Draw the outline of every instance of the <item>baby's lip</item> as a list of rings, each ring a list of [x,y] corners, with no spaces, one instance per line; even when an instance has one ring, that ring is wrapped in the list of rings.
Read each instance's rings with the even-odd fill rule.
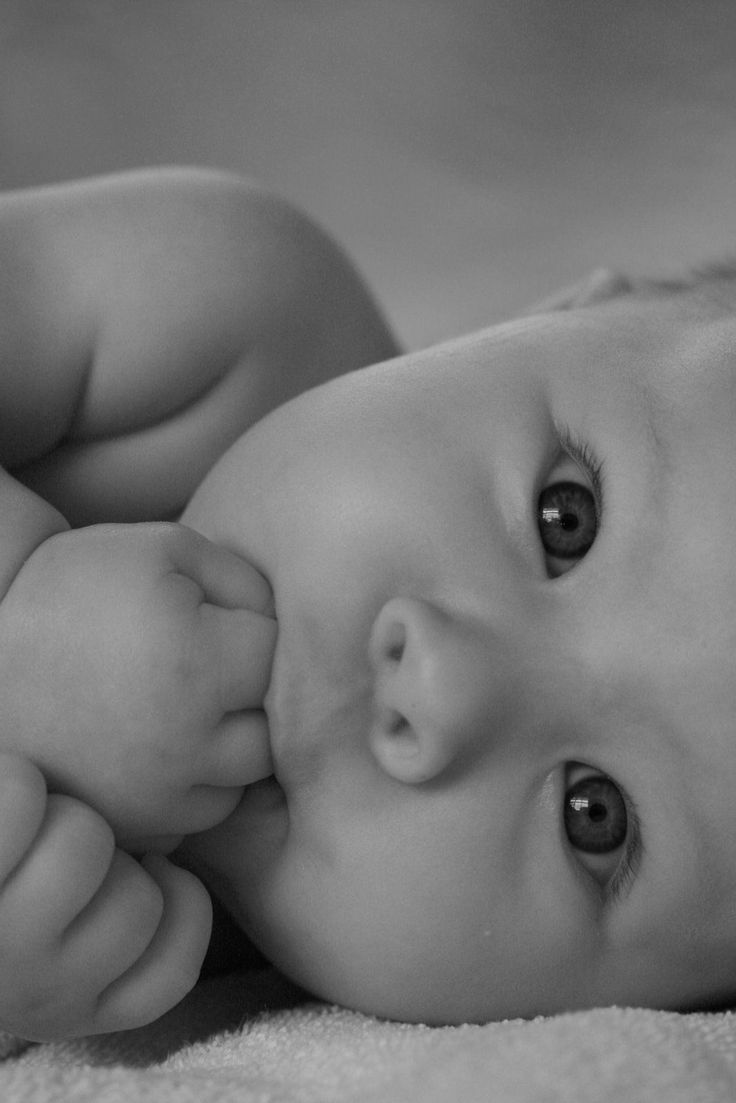
[[[266,718],[271,758],[271,782],[279,787],[285,796],[289,786],[289,779],[295,766],[295,759],[300,758],[301,750],[297,741],[297,746],[288,738],[289,728],[288,721],[282,714],[283,699],[289,699],[289,695],[283,693],[283,680],[286,675],[283,670],[283,656],[280,662],[273,661],[270,683],[263,702],[263,708]]]
[[[270,683],[263,702],[263,710],[265,714],[267,726],[271,758],[271,776],[278,780],[278,765],[276,749],[274,745],[277,740],[275,737],[277,730],[277,721],[274,700],[275,695],[274,690],[274,684],[275,676],[274,667],[272,664]]]

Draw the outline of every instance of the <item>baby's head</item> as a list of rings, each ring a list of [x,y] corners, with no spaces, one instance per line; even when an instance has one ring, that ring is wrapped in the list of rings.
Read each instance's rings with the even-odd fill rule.
[[[253,560],[273,584],[280,637],[267,701],[276,778],[251,787],[230,819],[189,843],[190,859],[259,947],[284,971],[319,996],[390,1017],[443,1023],[533,1014],[614,1002],[677,1008],[724,999],[736,989],[736,550],[736,316],[732,283],[717,271],[690,286],[645,285],[605,299],[606,279],[568,309],[539,314],[338,379],[283,406],[244,436],[217,465],[191,502],[184,521]]]

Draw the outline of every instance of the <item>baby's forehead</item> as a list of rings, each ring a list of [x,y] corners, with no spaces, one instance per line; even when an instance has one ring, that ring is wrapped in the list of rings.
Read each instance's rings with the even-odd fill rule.
[[[700,438],[711,436],[719,427],[730,443],[736,436],[732,431],[736,402],[736,303],[731,298],[736,292],[720,293],[714,282],[701,280],[672,290],[667,286],[645,284],[594,308],[568,312],[568,346],[571,363],[578,363],[574,384],[586,387],[602,421],[608,410],[613,418],[616,404],[606,402],[609,397],[619,395],[627,402],[634,402],[653,440],[662,448],[675,443],[680,450],[693,450]],[[553,373],[560,369],[554,356],[545,365]]]
[[[659,342],[666,355],[653,356],[652,380],[671,401],[690,402],[713,413],[713,400],[724,399],[733,402],[736,392],[736,311],[698,290],[652,301],[650,311],[657,317],[658,325],[654,332],[659,335]]]

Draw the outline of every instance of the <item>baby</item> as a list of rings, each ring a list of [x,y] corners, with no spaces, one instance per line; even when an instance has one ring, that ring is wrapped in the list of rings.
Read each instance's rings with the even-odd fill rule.
[[[688,285],[627,284],[602,273],[560,309],[531,316],[332,381],[284,405],[243,436],[215,466],[184,511],[183,522],[253,562],[273,586],[279,636],[266,701],[274,774],[246,791],[235,812],[211,831],[186,839],[183,852],[267,957],[311,991],[332,1000],[394,1018],[445,1024],[538,1014],[611,1003],[677,1008],[726,1000],[736,983],[736,752],[736,513],[729,506],[736,465],[736,279],[716,270]]]
[[[106,213],[66,274],[86,281],[91,304],[56,311],[70,338],[39,376],[50,397],[15,382],[6,401],[21,410],[3,461],[46,505],[7,478],[6,577],[0,629],[10,714],[0,806],[0,968],[17,979],[0,996],[0,1025],[37,1037],[131,1026],[164,1011],[194,982],[209,929],[204,882],[268,959],[316,995],[384,1016],[439,1024],[532,1015],[613,1002],[673,1008],[717,1003],[732,995],[736,876],[731,809],[736,773],[732,744],[736,701],[736,522],[727,505],[734,471],[736,279],[718,268],[678,284],[632,283],[602,273],[526,318],[332,380],[279,406],[240,437],[254,407],[245,377],[257,379],[254,419],[311,384],[398,351],[370,299],[341,256],[305,221],[237,183],[165,176],[62,193],[79,216],[100,204]],[[237,267],[234,228],[194,245],[187,234],[205,233],[224,191],[261,247],[258,264]],[[61,530],[105,518],[124,521],[176,515],[206,467],[212,467],[175,524]],[[98,237],[125,260],[114,310]],[[231,280],[243,291],[256,279],[239,339],[229,330],[239,302],[222,291]],[[94,365],[59,397],[64,360],[90,367],[89,333],[95,333]],[[198,304],[197,272],[210,264],[221,297]],[[23,417],[48,433],[23,454]],[[304,276],[299,313],[279,283]],[[276,309],[299,319],[282,339]],[[292,369],[278,387],[271,382],[274,362]],[[128,855],[175,850],[174,862]],[[113,314],[102,330],[95,292]],[[300,245],[283,261],[281,236]],[[268,338],[251,336],[266,315]]]

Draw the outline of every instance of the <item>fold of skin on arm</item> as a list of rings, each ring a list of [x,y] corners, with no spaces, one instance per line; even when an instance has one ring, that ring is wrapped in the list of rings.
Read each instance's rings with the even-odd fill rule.
[[[54,504],[74,526],[102,520],[155,520],[176,517],[213,462],[248,426],[291,396],[336,374],[395,355],[400,350],[371,296],[345,255],[321,230],[285,202],[236,177],[206,170],[173,170],[125,173],[115,177],[7,194],[0,201],[0,252],[6,259],[0,281],[0,463]]]

